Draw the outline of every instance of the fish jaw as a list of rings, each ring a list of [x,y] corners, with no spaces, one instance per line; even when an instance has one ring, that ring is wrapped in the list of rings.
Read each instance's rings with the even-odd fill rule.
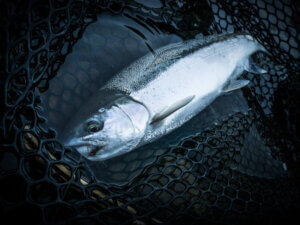
[[[81,138],[75,138],[77,137],[73,138],[67,142],[66,142],[65,146],[68,147],[75,148],[78,152],[84,156],[89,158],[97,154],[103,147],[107,145],[107,143],[103,140],[99,140],[99,139],[91,141],[85,137]]]
[[[120,147],[118,147],[118,150],[113,152],[111,151],[112,147],[107,145],[108,146],[104,146],[100,151],[96,152],[97,153],[93,155],[89,154],[85,156],[88,160],[93,161],[104,161],[122,155],[131,151],[136,148],[140,142],[140,139],[137,138],[129,141],[125,143]]]

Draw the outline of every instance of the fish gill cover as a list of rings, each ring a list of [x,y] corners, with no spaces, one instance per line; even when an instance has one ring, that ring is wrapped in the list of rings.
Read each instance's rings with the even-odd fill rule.
[[[290,224],[299,222],[299,112],[300,35],[299,2],[286,0],[198,1],[172,1],[164,0],[146,1],[86,0],[78,1],[56,0],[31,1],[1,1],[1,10],[1,108],[0,195],[0,224],[14,224],[19,220],[33,224],[176,224]],[[155,51],[156,36],[164,35],[157,45],[174,40],[186,40],[204,35],[241,31],[248,32],[260,42],[272,55],[266,58],[258,54],[256,60],[269,68],[267,74],[259,75],[244,72],[243,77],[250,80],[249,88],[218,99],[195,119],[172,136],[174,144],[165,146],[163,141],[101,164],[94,165],[61,144],[59,140],[60,124],[83,102],[99,87],[91,84],[105,81],[111,73],[116,72],[138,57],[150,51]],[[115,58],[119,54],[127,57]],[[93,55],[87,54],[94,50]]]

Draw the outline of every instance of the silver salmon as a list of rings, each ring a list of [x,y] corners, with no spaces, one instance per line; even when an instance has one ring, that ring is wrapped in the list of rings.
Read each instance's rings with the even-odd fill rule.
[[[99,161],[108,159],[128,152],[140,146],[153,141],[179,127],[200,112],[221,94],[246,86],[250,81],[237,79],[244,70],[258,74],[266,72],[251,60],[251,55],[258,51],[266,52],[265,48],[251,36],[247,34],[221,34],[182,42],[169,45],[156,50],[154,55],[150,53],[134,62],[110,80],[83,106],[66,127],[64,142],[66,146],[73,147],[85,157],[90,160]]]

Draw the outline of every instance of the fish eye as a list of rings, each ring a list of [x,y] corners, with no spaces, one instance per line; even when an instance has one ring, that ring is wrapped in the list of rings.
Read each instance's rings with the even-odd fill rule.
[[[101,113],[102,113],[106,110],[104,108],[100,108],[98,111]]]
[[[100,123],[96,121],[90,121],[87,123],[87,127],[86,128],[88,133],[94,133],[102,129],[103,129],[104,123],[102,120]]]

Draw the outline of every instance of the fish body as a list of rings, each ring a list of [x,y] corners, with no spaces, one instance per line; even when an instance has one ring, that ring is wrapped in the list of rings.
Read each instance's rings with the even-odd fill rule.
[[[220,95],[225,92],[243,87],[249,83],[244,80],[237,80],[244,70],[259,73],[265,72],[251,62],[251,55],[258,51],[267,51],[254,38],[247,34],[224,34],[216,36],[209,36],[205,38],[186,41],[169,45],[157,50],[155,55],[149,54],[139,59],[123,70],[101,88],[100,93],[110,92],[118,93],[113,101],[103,107],[96,106],[91,112],[85,113],[85,117],[75,118],[67,130],[72,132],[65,145],[73,146],[89,160],[104,160],[130,151],[140,146],[153,141],[179,127],[201,111]],[[89,125],[91,119],[101,126],[91,131]],[[85,108],[81,109],[86,112]]]

